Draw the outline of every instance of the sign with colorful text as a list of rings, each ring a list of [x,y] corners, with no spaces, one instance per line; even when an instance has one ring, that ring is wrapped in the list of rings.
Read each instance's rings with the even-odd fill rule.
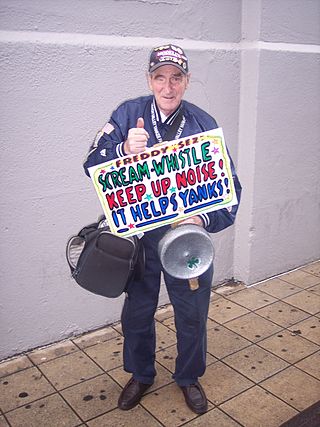
[[[110,228],[113,233],[124,236],[137,234],[196,215],[207,212],[229,207],[238,204],[230,166],[230,162],[224,140],[222,128],[218,128],[177,140],[166,142],[150,148],[139,154],[118,158],[90,168],[89,171],[100,200]]]

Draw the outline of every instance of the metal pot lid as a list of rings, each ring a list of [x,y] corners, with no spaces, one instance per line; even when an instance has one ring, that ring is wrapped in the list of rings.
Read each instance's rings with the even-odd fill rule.
[[[214,258],[214,247],[210,235],[201,227],[194,224],[182,224],[168,231],[159,242],[158,249],[158,253],[164,270],[173,277],[180,279],[189,279],[198,277],[206,271],[210,266]]]

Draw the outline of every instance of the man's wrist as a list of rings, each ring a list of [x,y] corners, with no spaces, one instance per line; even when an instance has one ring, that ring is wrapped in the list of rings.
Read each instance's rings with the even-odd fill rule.
[[[205,228],[209,226],[210,222],[209,216],[206,214],[200,214],[199,216],[201,219],[203,223],[203,227]]]

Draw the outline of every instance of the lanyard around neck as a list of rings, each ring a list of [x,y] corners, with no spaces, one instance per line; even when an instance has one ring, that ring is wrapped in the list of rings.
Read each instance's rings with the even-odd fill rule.
[[[171,138],[178,139],[181,135],[185,125],[186,120],[184,116],[181,112],[179,112],[170,126],[169,130],[166,134],[165,137],[166,140],[170,140]],[[155,135],[159,143],[163,142],[163,138],[160,133],[158,128],[154,103],[152,103],[151,106],[151,119],[154,132]],[[176,127],[177,129],[174,138],[172,134],[169,139],[167,135],[172,133],[171,131],[170,133],[170,128],[174,129]]]

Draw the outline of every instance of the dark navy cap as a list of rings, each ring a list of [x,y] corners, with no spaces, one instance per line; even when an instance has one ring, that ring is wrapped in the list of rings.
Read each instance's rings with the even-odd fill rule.
[[[153,48],[150,55],[149,66],[149,71],[150,73],[154,71],[158,68],[164,65],[171,65],[175,66],[181,70],[184,74],[188,74],[188,59],[184,52],[184,51],[181,47],[171,44],[167,44],[169,45],[165,45]]]

